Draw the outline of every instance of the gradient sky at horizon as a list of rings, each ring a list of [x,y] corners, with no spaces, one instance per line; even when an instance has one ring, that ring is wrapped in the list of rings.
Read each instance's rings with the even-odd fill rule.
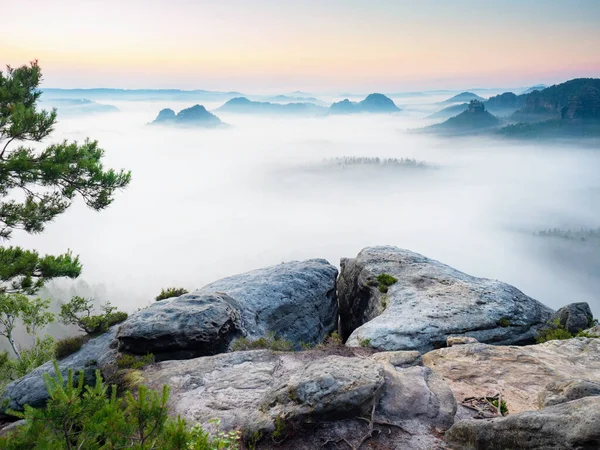
[[[486,1],[464,0],[374,1],[352,0],[189,0],[103,0],[19,0],[2,5],[3,22],[0,28],[0,64],[20,65],[37,57],[44,69],[44,87],[80,87],[167,88],[254,91],[258,92],[302,90],[314,92],[367,91],[395,92],[428,89],[527,86],[540,83],[550,84],[576,77],[600,77],[600,0],[522,0]]]

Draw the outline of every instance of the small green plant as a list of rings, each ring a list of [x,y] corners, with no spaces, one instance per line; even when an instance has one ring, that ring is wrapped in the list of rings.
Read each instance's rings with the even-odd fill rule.
[[[376,278],[379,284],[379,288],[378,288],[381,293],[387,293],[390,286],[394,285],[398,280],[398,279],[388,274],[384,273],[379,275]]]
[[[501,318],[497,321],[497,325],[501,327],[506,327],[510,326],[510,320],[507,318]]]
[[[386,309],[389,303],[389,295],[387,294],[385,294],[381,296],[380,301],[381,305],[384,311]]]
[[[301,349],[305,351],[307,350],[311,350],[314,346],[313,344],[304,342],[301,342],[300,345]]]
[[[178,297],[182,295],[186,294],[190,291],[188,291],[184,288],[179,288],[172,287],[165,289],[163,288],[158,296],[156,296],[155,300],[158,301],[174,297]]]
[[[251,340],[245,337],[239,338],[232,343],[231,348],[232,351],[240,351],[262,349],[269,349],[275,351],[280,351],[284,352],[293,351],[294,347],[293,343],[278,337],[273,332],[269,332],[266,337],[262,337],[255,340]]]
[[[143,356],[136,356],[128,354],[121,354],[116,358],[117,364],[118,369],[127,369],[140,370],[150,364],[154,363],[155,359],[153,353],[149,353]]]
[[[597,337],[596,336],[588,333],[583,330],[579,332],[573,337],[593,338]]]
[[[500,408],[501,412],[501,415],[505,415],[508,414],[508,410],[506,402],[502,399]],[[498,399],[496,398],[491,397],[487,397],[487,399],[494,407],[498,408]]]
[[[63,323],[76,325],[83,331],[90,335],[97,335],[106,332],[110,327],[127,319],[127,313],[117,311],[115,307],[108,302],[101,306],[102,314],[93,314],[94,307],[91,300],[79,296],[75,296],[67,303],[61,305],[61,310],[60,317]]]
[[[368,338],[363,339],[359,338],[359,345],[362,347],[369,347],[371,344],[371,340],[372,339]]]
[[[255,431],[250,438],[246,440],[246,445],[248,446],[249,450],[255,450],[258,443],[262,440],[263,436],[263,433],[259,431]]]
[[[275,442],[279,443],[283,442],[286,438],[288,434],[287,425],[285,421],[279,415],[275,421],[275,428],[272,433],[272,437]]]
[[[55,354],[57,359],[62,359],[74,353],[80,349],[84,343],[86,343],[89,339],[89,335],[82,335],[76,336],[66,337],[62,339],[56,341],[55,346]]]
[[[235,450],[239,448],[239,444],[241,440],[241,433],[236,430],[232,430],[228,432],[224,432],[219,430],[220,424],[220,419],[212,419],[208,422],[214,425],[216,430],[213,438],[211,444],[212,445],[211,449],[218,450]]]

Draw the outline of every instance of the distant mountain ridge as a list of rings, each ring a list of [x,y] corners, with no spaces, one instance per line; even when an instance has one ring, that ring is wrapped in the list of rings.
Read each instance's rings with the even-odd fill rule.
[[[399,112],[400,110],[390,98],[380,93],[374,93],[368,95],[365,99],[359,102],[352,102],[348,99],[333,103],[329,109],[329,114],[342,114],[365,113],[388,113]]]
[[[521,95],[526,94],[528,94],[536,90],[540,91],[548,87],[548,86],[543,84],[539,84],[534,86],[533,86],[521,92]]]
[[[246,97],[237,97],[228,101],[216,110],[222,112],[249,113],[282,115],[280,114],[301,115],[311,115],[316,116],[329,114],[333,115],[340,114],[369,113],[392,113],[401,111],[390,98],[382,94],[375,93],[369,95],[360,102],[352,102],[347,99],[338,102],[334,102],[329,108],[311,103],[306,102],[282,104],[278,103],[251,101]]]
[[[59,116],[73,116],[118,112],[119,110],[116,106],[108,104],[100,103],[87,99],[83,98],[72,99],[68,98],[49,98],[51,99],[40,98],[40,106],[43,108],[51,107],[57,109]]]
[[[443,104],[462,103],[469,102],[472,100],[476,100],[481,102],[485,101],[485,99],[473,93],[469,92],[463,92],[456,95],[446,100],[439,103],[439,104]]]
[[[312,115],[325,114],[327,108],[310,103],[288,103],[284,104],[278,103],[252,101],[245,97],[237,97],[228,101],[215,111],[242,113],[273,114],[285,114]]]
[[[171,108],[166,108],[160,111],[156,119],[150,124],[169,125],[192,126],[198,127],[211,128],[225,125],[218,117],[206,110],[204,106],[198,104],[189,108],[183,109],[177,115]]]

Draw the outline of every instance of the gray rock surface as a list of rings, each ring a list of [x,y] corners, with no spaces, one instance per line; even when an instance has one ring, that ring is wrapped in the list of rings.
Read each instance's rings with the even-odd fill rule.
[[[366,345],[383,350],[416,350],[424,352],[445,346],[448,336],[470,336],[482,342],[506,345],[532,342],[537,329],[548,321],[553,311],[514,287],[503,282],[473,277],[443,264],[407,250],[387,246],[365,248],[354,259],[342,259],[338,289],[341,334],[348,346]],[[399,280],[384,293],[379,291],[376,276],[388,273]]]
[[[587,397],[548,407],[538,411],[528,411],[500,418],[480,420],[463,420],[455,423],[446,434],[446,438],[451,448],[463,450],[524,450],[528,449],[543,450],[559,449],[572,450],[596,449],[600,448],[600,397]]]
[[[542,392],[540,392],[538,397],[539,407],[542,408],[589,396],[596,396],[600,395],[600,382],[598,382],[582,379],[567,379],[552,382],[547,385]]]
[[[600,338],[600,325],[597,325],[595,326],[584,330],[585,333],[591,337]]]
[[[360,414],[366,412],[384,382],[382,366],[366,358],[349,358],[341,356],[333,355],[312,361],[304,365],[300,370],[294,371],[289,378],[280,379],[278,383],[265,394],[260,409],[274,420],[278,418],[285,420],[298,421],[307,418],[313,419],[328,416],[346,417],[353,414]]]
[[[568,331],[573,334],[575,334],[589,327],[592,323],[593,315],[588,304],[589,303],[581,302],[579,303],[572,303],[565,306],[556,311],[550,319],[552,323],[556,320]]]
[[[5,435],[14,431],[21,426],[25,425],[25,419],[21,419],[14,422],[9,423],[1,428],[0,431],[0,437]]]
[[[143,355],[152,352],[156,360],[173,359],[181,359],[216,354],[226,351],[232,339],[243,334],[238,302],[224,294],[214,294],[206,295],[186,294],[179,297],[159,301],[129,317],[119,328],[117,335],[120,351]]]
[[[344,445],[341,436],[355,446],[368,431],[368,423],[359,417],[370,418],[375,401],[374,426],[378,431],[369,442],[387,449],[420,449],[441,448],[444,444],[432,429],[442,432],[452,425],[456,404],[451,392],[440,377],[419,363],[419,355],[398,352],[380,353],[370,357],[351,353],[355,350],[347,349],[344,356],[323,350],[288,353],[261,350],[229,353],[188,360],[166,361],[148,367],[143,374],[146,384],[155,389],[167,383],[171,388],[169,406],[172,414],[179,414],[191,423],[199,423],[210,430],[212,426],[208,420],[219,418],[221,430],[239,429],[247,437],[262,435],[263,439],[257,449],[276,447],[270,435],[276,428],[278,420],[285,425],[282,448],[309,450],[320,448],[327,442]],[[355,349],[359,354],[363,349]]]
[[[323,259],[289,262],[240,274],[213,282],[194,293],[199,294],[226,293],[240,304],[242,325],[250,340],[260,338],[271,332],[297,345],[301,343],[318,343],[337,326],[336,280],[338,272],[336,268]]]
[[[106,333],[90,340],[76,352],[59,361],[57,366],[65,378],[70,368],[75,374],[83,370],[86,384],[95,384],[95,369],[101,369],[114,361],[117,352],[115,339],[117,324]],[[22,411],[25,404],[35,407],[43,406],[48,399],[48,395],[45,383],[43,379],[43,374],[47,373],[51,376],[55,376],[55,370],[51,361],[40,366],[21,378],[7,385],[4,395],[4,399],[9,399],[8,409]],[[0,418],[4,414],[0,410]]]

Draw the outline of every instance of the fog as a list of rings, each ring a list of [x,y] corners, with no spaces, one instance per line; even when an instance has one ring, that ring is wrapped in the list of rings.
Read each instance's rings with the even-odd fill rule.
[[[85,266],[80,280],[52,282],[48,289],[59,300],[66,300],[66,292],[84,288],[86,295],[99,295],[129,312],[151,303],[162,287],[181,286],[191,290],[224,276],[290,260],[325,258],[339,267],[339,258],[355,256],[364,246],[393,245],[421,253],[473,275],[503,280],[554,308],[576,301],[588,301],[596,315],[600,315],[600,241],[534,236],[535,232],[551,228],[572,229],[597,229],[600,225],[600,150],[583,145],[524,144],[480,138],[441,138],[406,131],[429,123],[420,119],[440,107],[425,107],[423,98],[417,98],[411,108],[396,100],[405,112],[395,115],[359,115],[310,118],[275,118],[246,115],[217,114],[231,127],[211,130],[151,127],[147,125],[164,106],[178,111],[192,104],[169,102],[112,102],[121,112],[77,117],[61,117],[51,140],[94,138],[106,152],[105,167],[131,169],[132,185],[117,194],[113,205],[101,212],[91,211],[79,200],[37,236],[16,232],[9,244],[37,249],[42,253],[61,253],[71,248]],[[427,164],[426,168],[342,167],[321,164],[322,160],[342,157],[412,158]],[[449,96],[427,98],[431,104]],[[221,104],[204,104],[212,110]]]

